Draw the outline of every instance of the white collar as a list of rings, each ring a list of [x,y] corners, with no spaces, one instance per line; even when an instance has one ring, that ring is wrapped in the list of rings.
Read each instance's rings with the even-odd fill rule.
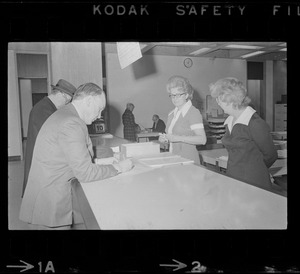
[[[169,114],[170,116],[173,112],[175,117],[178,112],[180,113],[181,112],[183,117],[184,117],[192,105],[191,100],[188,100],[185,104],[181,109],[180,111],[177,106],[176,108],[175,106],[175,109],[170,112]]]
[[[247,126],[248,126],[250,120],[254,113],[256,112],[252,107],[248,106],[246,108],[238,118],[235,122],[234,124],[241,123],[239,124],[243,124]],[[230,116],[225,120],[224,125],[228,124],[229,125],[232,127],[233,116]]]

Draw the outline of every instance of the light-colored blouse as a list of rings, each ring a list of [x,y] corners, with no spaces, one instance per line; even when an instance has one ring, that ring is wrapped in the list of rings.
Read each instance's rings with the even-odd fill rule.
[[[195,136],[194,130],[204,128],[202,116],[199,110],[193,106],[190,100],[179,110],[177,107],[168,114],[168,119],[166,129],[167,127],[166,133],[171,134],[185,136]],[[185,158],[189,159],[194,160],[195,164],[201,165],[200,164],[199,154],[196,148],[196,145],[180,142],[176,143],[170,143],[170,152],[177,154]]]

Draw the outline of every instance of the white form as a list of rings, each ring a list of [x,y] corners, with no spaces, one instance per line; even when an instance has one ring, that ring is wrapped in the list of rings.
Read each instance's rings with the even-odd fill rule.
[[[134,62],[142,57],[142,55],[140,47],[139,42],[117,42],[117,48],[118,56],[121,68],[122,69],[123,69]]]

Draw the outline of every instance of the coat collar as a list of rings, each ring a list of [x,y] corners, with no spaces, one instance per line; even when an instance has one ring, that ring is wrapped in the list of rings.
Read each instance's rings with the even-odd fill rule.
[[[70,111],[76,115],[80,118],[79,113],[77,110],[76,106],[71,102],[72,103],[67,104],[65,107],[70,110]]]
[[[256,111],[251,107],[249,105],[238,118],[235,122],[234,124],[240,123],[241,124],[248,126],[249,123],[251,118]],[[232,126],[233,116],[230,116],[225,120],[224,125],[226,125],[226,124],[232,128]]]

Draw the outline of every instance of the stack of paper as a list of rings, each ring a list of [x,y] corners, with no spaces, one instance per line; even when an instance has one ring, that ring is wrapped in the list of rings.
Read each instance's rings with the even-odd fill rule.
[[[97,158],[95,159],[95,163],[99,165],[108,165],[113,163],[114,162],[118,162],[118,160],[114,157],[109,157],[107,158]]]
[[[151,155],[155,154],[160,153],[160,146],[158,143],[151,142],[147,142],[143,143],[138,143],[122,144],[120,147],[120,153],[126,157],[133,157],[138,156]]]
[[[140,160],[138,161],[147,166],[154,167],[159,167],[172,165],[177,164],[192,164],[195,162],[192,160],[190,160],[177,155],[172,155],[170,156],[153,157],[138,159]]]

